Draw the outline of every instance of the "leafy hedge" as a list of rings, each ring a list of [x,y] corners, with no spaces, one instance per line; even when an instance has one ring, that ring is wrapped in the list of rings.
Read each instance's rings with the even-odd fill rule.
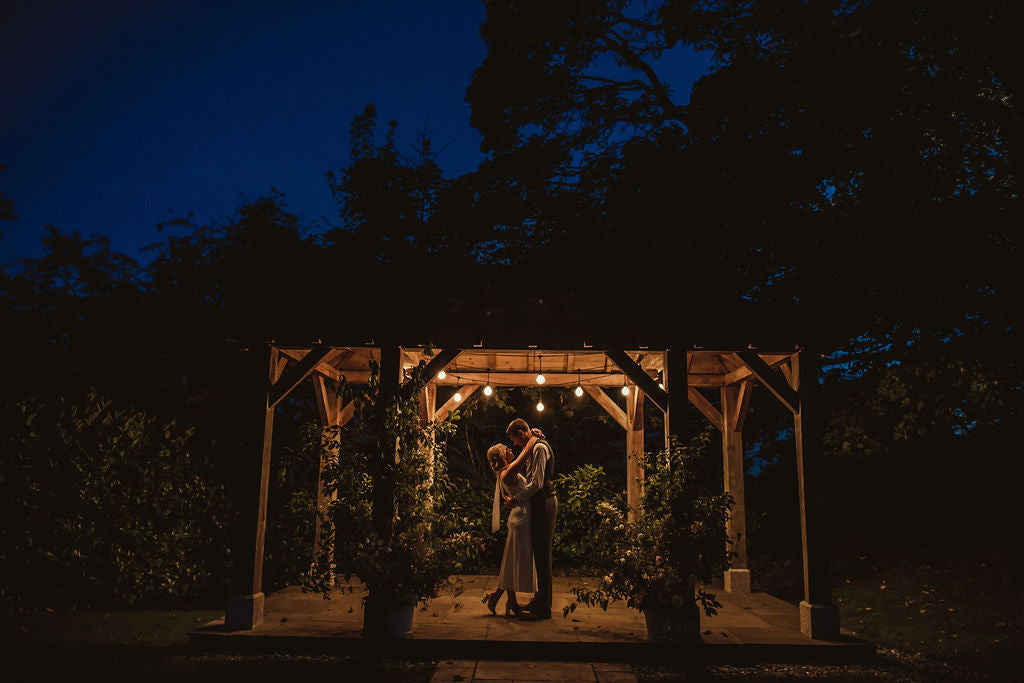
[[[0,442],[0,532],[0,598],[4,603],[54,607],[155,605],[224,595],[223,570],[228,561],[227,540],[233,515],[223,486],[206,476],[211,464],[209,450],[193,445],[192,432],[139,411],[114,406],[110,400],[92,391],[78,398],[57,397],[48,401],[35,397],[15,399],[2,406],[3,435]]]

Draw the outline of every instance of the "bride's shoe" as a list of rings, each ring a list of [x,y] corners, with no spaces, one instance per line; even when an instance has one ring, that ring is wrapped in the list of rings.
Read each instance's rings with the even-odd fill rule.
[[[496,591],[492,593],[485,593],[481,600],[487,607],[492,614],[496,616],[496,606],[501,594]]]

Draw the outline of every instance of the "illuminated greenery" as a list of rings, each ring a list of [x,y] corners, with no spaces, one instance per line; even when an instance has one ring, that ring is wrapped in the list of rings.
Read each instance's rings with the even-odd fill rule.
[[[725,526],[732,499],[727,493],[716,493],[709,467],[710,436],[706,433],[683,444],[674,440],[666,451],[646,454],[644,491],[641,507],[633,522],[626,522],[621,512],[610,506],[602,508],[601,534],[610,540],[612,569],[600,579],[596,588],[573,587],[576,601],[564,609],[566,614],[575,610],[577,604],[598,605],[605,609],[612,601],[625,600],[628,606],[643,611],[655,609],[682,609],[694,598],[694,585],[707,585],[728,568],[731,556]],[[695,596],[710,616],[720,605],[711,594],[700,588]]]
[[[333,575],[360,579],[371,597],[396,605],[429,600],[442,588],[450,586],[449,577],[462,571],[481,546],[481,539],[466,529],[468,520],[449,504],[453,484],[448,478],[444,444],[454,431],[457,412],[448,420],[421,425],[416,396],[406,399],[396,396],[385,404],[381,400],[378,365],[373,364],[369,386],[361,391],[353,421],[343,429],[329,428],[325,432],[326,449],[331,455],[323,471],[324,495],[336,497],[320,520],[321,537],[325,540],[324,548],[304,589],[330,595]],[[376,486],[393,486],[394,498],[393,511],[374,509],[381,499],[374,494]],[[423,363],[413,371],[412,384],[418,383],[423,370]],[[390,461],[390,455],[397,440],[397,459]],[[392,523],[380,524],[379,514],[390,518]]]

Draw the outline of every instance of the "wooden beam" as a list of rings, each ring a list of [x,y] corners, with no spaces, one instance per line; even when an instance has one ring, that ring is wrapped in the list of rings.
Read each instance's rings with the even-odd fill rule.
[[[270,409],[275,407],[296,387],[314,371],[318,363],[326,358],[332,353],[336,354],[338,350],[325,346],[314,346],[305,357],[295,365],[287,369],[277,381],[271,386],[268,399]]]
[[[354,371],[356,373],[343,372],[332,366],[328,365],[321,361],[313,371],[326,378],[338,383],[346,382],[352,384],[368,383],[369,378],[369,370]],[[306,355],[299,349],[281,349],[281,354],[296,362],[300,362]],[[333,362],[343,362],[356,352],[352,349],[337,349],[340,353],[329,360]],[[354,379],[350,374],[359,375]]]
[[[626,398],[627,408],[627,458],[626,469],[627,517],[628,521],[633,521],[640,507],[640,502],[643,496],[644,464],[645,445],[644,440],[644,394],[638,389]]]
[[[581,385],[599,386],[609,388],[615,387],[622,388],[623,376],[613,367],[607,372],[558,373],[545,371],[545,388],[554,388],[575,389],[578,378]],[[537,386],[535,379],[537,372],[492,371],[489,378],[491,385],[495,387],[524,386],[533,387]],[[488,372],[455,370],[443,380],[435,380],[439,385],[454,386],[469,382],[476,383],[486,383],[488,379]]]
[[[600,387],[588,386],[583,386],[584,390],[612,417],[612,419],[624,429],[629,430],[629,425],[626,414]]]
[[[686,422],[684,415],[684,407],[688,408],[688,378],[687,365],[688,361],[685,343],[680,342],[672,348],[667,349],[664,353],[664,381],[668,397],[668,405],[669,409],[665,414],[665,448],[668,449],[672,438],[681,441],[683,437],[683,428]]]
[[[244,444],[239,467],[235,471],[238,481],[241,506],[236,522],[239,526],[236,533],[231,576],[231,591],[226,608],[225,624],[230,630],[253,629],[263,623],[263,605],[262,580],[269,485],[272,437],[275,410],[268,404],[271,382],[278,369],[278,350],[271,345],[250,351],[247,360],[250,365],[247,378],[250,382],[244,404],[246,430],[241,436]],[[254,458],[256,445],[260,445],[260,458]]]
[[[623,351],[619,349],[611,349],[606,351],[606,356],[640,389],[663,411],[668,410],[668,394],[631,358]]]
[[[709,388],[716,388],[724,386],[732,382],[727,381],[727,375],[693,374],[688,374],[687,385],[691,386]],[[749,371],[744,370],[746,376],[750,375]]]
[[[792,389],[784,379],[774,372],[768,364],[754,351],[740,351],[735,354],[747,367],[754,376],[791,412],[796,414],[799,408],[797,392]]]
[[[314,394],[314,398],[321,426],[326,427],[336,424],[340,400],[337,394],[337,387],[332,384],[328,385],[328,381],[322,375],[314,374],[313,378]]]
[[[351,399],[338,413],[336,422],[336,426],[341,427],[351,420],[354,415],[355,409],[355,401]]]
[[[745,380],[731,387],[723,387],[723,391],[727,389],[735,389],[736,393],[735,400],[731,401],[728,405],[726,418],[728,422],[728,426],[731,431],[742,432],[745,419],[748,409],[750,399],[754,385],[753,380]]]
[[[793,371],[793,366],[794,362],[791,358],[788,362],[780,364],[779,367],[787,382],[793,390],[798,390],[799,386],[799,379]]]
[[[748,568],[744,482],[744,465],[742,435],[730,422],[722,433],[723,457],[724,491],[733,496],[734,504],[728,516],[726,527],[728,535],[733,542],[731,549],[736,555],[731,564],[731,570],[744,570]],[[740,393],[752,383],[748,381],[736,386],[721,388],[722,410],[728,415],[734,415],[742,399]],[[739,578],[736,573],[731,574],[727,572],[727,590],[735,592],[749,592],[749,585],[740,580],[733,584],[732,578]]]
[[[752,372],[742,361],[737,352],[732,352],[721,357],[724,365],[736,368],[731,370],[722,377],[724,381],[723,385],[729,385],[753,376]],[[777,367],[789,358],[789,354],[764,354],[763,356],[755,353],[771,368]]]
[[[817,360],[810,352],[804,349],[794,361],[794,374],[799,378],[800,390],[799,409],[794,416],[798,493],[800,508],[804,577],[804,601],[811,604],[832,607],[831,581],[828,546],[829,536],[826,505],[826,493],[822,442],[823,428]],[[806,627],[814,626],[802,624],[802,632],[811,636]],[[838,630],[838,618],[830,629]],[[835,635],[834,631],[823,636],[827,638]]]
[[[440,371],[448,367],[462,351],[461,349],[447,348],[438,352],[425,366],[419,382],[415,383],[411,381],[407,382],[401,389],[401,395],[404,400],[409,400],[415,394],[421,390],[425,384],[433,380]]]
[[[456,401],[454,395],[434,413],[433,420],[438,421],[442,420],[448,417],[449,413],[459,407],[467,403],[469,399],[475,392],[479,388],[483,386],[479,384],[470,384],[462,386],[460,392],[462,397],[462,401]]]
[[[689,400],[711,423],[715,427],[720,431],[725,431],[725,423],[722,415],[695,387],[688,387],[688,396]]]

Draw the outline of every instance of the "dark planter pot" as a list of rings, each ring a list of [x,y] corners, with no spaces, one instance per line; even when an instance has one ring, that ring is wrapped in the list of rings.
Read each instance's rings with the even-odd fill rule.
[[[644,614],[648,632],[648,640],[655,641],[671,641],[687,644],[696,644],[700,642],[700,633],[699,610],[696,604],[689,604],[678,608],[669,606],[648,608],[644,610]]]
[[[368,595],[365,602],[363,636],[368,639],[383,640],[411,637],[415,611],[416,602],[396,603],[391,599],[381,599]]]

